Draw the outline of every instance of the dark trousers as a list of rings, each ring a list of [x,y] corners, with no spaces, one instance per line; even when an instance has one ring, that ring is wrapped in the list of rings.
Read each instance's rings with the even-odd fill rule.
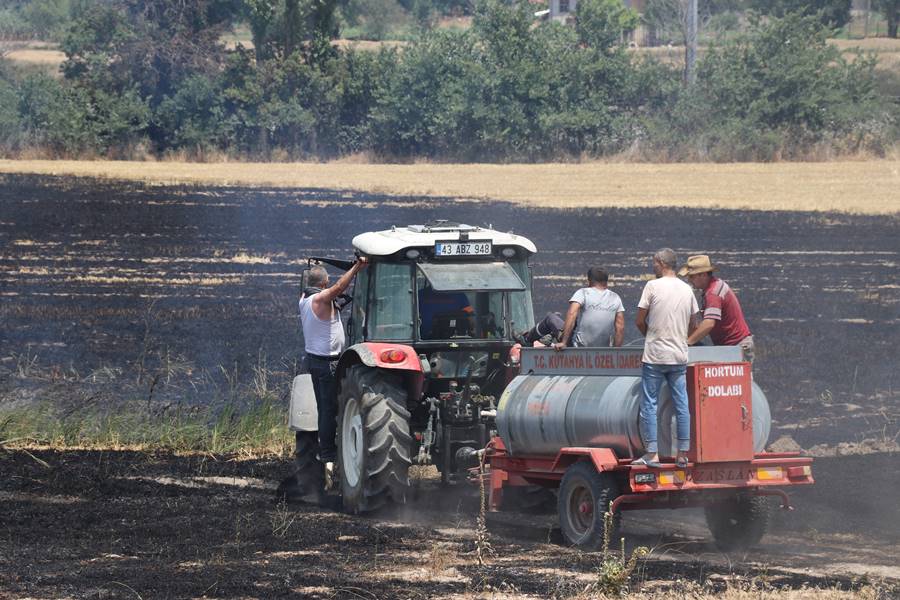
[[[531,346],[532,344],[545,336],[550,335],[553,342],[558,341],[561,333],[564,327],[564,321],[559,313],[553,312],[549,313],[531,329],[523,334],[525,345]]]
[[[318,422],[319,458],[321,462],[334,462],[337,454],[336,441],[337,417],[338,408],[337,403],[337,383],[335,374],[337,365],[337,359],[332,360],[322,357],[307,355],[307,365],[312,378],[318,413]]]

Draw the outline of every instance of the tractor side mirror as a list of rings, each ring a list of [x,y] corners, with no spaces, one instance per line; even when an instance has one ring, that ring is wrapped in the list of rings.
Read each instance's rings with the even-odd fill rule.
[[[300,289],[303,290],[307,289],[308,286],[309,274],[311,268],[309,264],[301,271],[301,276]]]

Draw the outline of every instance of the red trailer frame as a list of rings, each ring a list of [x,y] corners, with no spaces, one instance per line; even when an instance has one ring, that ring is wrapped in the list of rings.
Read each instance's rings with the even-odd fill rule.
[[[627,509],[706,507],[708,523],[719,548],[727,549],[750,546],[762,538],[768,519],[768,504],[759,496],[778,496],[784,509],[792,509],[785,487],[813,484],[812,459],[795,453],[754,453],[751,363],[739,361],[697,361],[688,365],[687,376],[691,432],[691,444],[687,466],[680,467],[664,458],[660,467],[632,466],[633,456],[619,456],[609,447],[563,447],[554,455],[528,455],[520,447],[513,456],[502,439],[495,436],[485,450],[490,511],[501,508],[505,489],[526,486],[560,488],[558,509],[564,536],[576,545],[597,548],[597,534],[604,531],[598,515],[608,511],[614,516]],[[637,349],[581,349],[576,353],[523,352],[523,373],[570,376],[601,374],[640,375],[631,363],[641,360]],[[535,420],[544,416],[544,399],[524,397]]]
[[[661,468],[631,465],[631,458],[620,459],[608,448],[575,447],[561,449],[555,457],[508,455],[502,440],[498,437],[493,439],[486,452],[485,462],[490,466],[488,474],[489,490],[489,509],[496,512],[501,506],[504,487],[535,485],[551,488],[558,487],[566,470],[577,462],[590,462],[597,471],[618,473],[627,484],[622,494],[612,502],[611,511],[632,509],[669,508],[707,505],[720,497],[722,492],[748,492],[754,495],[774,495],[781,499],[783,508],[791,509],[788,496],[780,487],[813,484],[812,458],[802,457],[797,453],[758,453],[749,461],[707,463],[689,463],[684,469],[665,462]]]

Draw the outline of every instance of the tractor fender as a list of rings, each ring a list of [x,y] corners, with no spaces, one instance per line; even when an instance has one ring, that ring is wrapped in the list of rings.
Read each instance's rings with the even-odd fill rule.
[[[421,397],[426,369],[429,369],[428,365],[421,360],[413,347],[403,344],[379,342],[362,342],[349,347],[342,355],[338,362],[336,375],[339,383],[349,367],[356,364],[363,364],[368,367],[392,370],[404,372],[404,378],[407,382],[410,399],[417,399]],[[391,350],[398,350],[405,353],[405,359],[399,362],[388,362],[381,356],[386,352]]]
[[[294,431],[318,431],[318,417],[316,401],[311,374],[300,374],[293,379],[291,391],[289,411],[289,428]]]

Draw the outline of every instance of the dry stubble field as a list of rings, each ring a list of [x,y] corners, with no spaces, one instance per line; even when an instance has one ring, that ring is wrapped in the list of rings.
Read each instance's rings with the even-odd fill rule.
[[[342,190],[401,196],[422,196],[505,201],[541,208],[632,208],[662,206],[691,208],[796,211],[831,211],[860,214],[892,214],[900,212],[900,160],[804,163],[670,164],[590,163],[570,164],[455,165],[439,164],[389,165],[346,162],[318,163],[208,163],[96,161],[28,161],[0,160],[0,173],[27,173],[63,176],[85,176],[168,185],[177,184],[229,185]]]
[[[177,185],[34,175],[0,175],[0,410],[39,406],[71,416],[88,406],[99,415],[133,401],[152,415],[177,405],[218,403],[236,379],[258,383],[263,361],[269,388],[281,390],[295,370],[300,355],[294,310],[299,261],[310,253],[346,257],[350,238],[360,231],[443,217],[513,229],[535,240],[536,312],[561,308],[588,263],[601,262],[613,271],[614,285],[630,308],[637,300],[649,253],[664,243],[683,254],[707,250],[722,264],[725,277],[737,288],[760,345],[756,376],[772,402],[776,436],[817,454],[817,485],[795,494],[796,512],[777,514],[773,532],[753,554],[723,555],[711,546],[700,516],[693,512],[632,514],[624,519],[629,548],[641,543],[655,549],[635,576],[635,588],[677,597],[729,592],[733,598],[811,597],[808,586],[838,589],[816,596],[882,598],[897,593],[900,533],[900,483],[896,466],[900,416],[896,377],[900,320],[900,214],[879,209],[862,215],[856,193],[840,212],[697,209],[672,187],[670,207],[606,206],[555,208],[529,203],[360,192],[334,185],[328,189],[294,189],[287,170],[278,186]],[[471,490],[443,491],[427,478],[417,483],[417,496],[405,511],[358,519],[318,507],[278,505],[271,490],[290,467],[285,460],[99,449],[80,451],[41,448],[39,440],[0,449],[0,597],[152,598],[301,596],[318,598],[577,597],[596,577],[598,557],[561,547],[552,515],[498,514],[488,522],[496,555],[482,568],[473,561],[473,529],[477,500]],[[495,190],[523,184],[503,177]],[[698,189],[695,205],[709,201]],[[628,318],[628,339],[637,335]],[[667,203],[659,192],[653,205]]]

